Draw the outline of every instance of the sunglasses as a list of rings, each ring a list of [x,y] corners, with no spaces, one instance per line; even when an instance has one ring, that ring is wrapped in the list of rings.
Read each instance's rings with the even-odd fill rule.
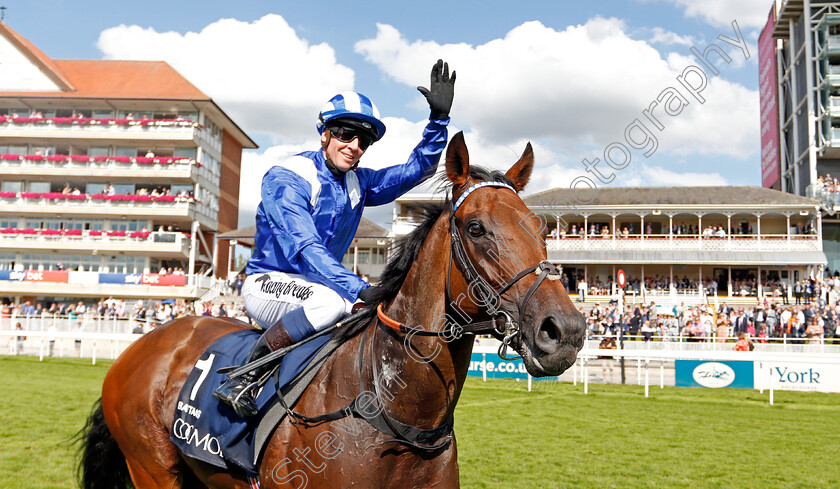
[[[332,127],[328,128],[333,137],[344,143],[349,143],[358,138],[359,149],[365,150],[373,143],[371,136],[367,133],[354,128],[340,126],[338,127]]]

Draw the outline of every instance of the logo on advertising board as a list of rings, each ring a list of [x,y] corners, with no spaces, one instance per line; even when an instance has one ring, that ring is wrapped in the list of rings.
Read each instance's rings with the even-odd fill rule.
[[[686,360],[676,359],[675,364],[675,385],[679,387],[730,388],[754,388],[754,361],[722,361]]]
[[[735,373],[732,368],[725,364],[717,362],[706,362],[699,365],[693,370],[692,375],[695,382],[704,387],[711,388],[720,388],[729,386],[735,379]]]
[[[141,282],[142,284],[153,285],[158,285],[159,281],[159,275],[157,274],[143,274],[141,278]]]
[[[22,271],[4,270],[0,270],[0,280],[21,281],[25,279],[26,272]]]
[[[19,273],[25,273],[24,281],[41,282],[53,282],[68,283],[69,271],[50,271],[28,270],[28,271]]]

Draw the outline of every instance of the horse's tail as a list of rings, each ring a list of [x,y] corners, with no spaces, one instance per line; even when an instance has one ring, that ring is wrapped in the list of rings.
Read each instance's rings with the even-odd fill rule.
[[[95,404],[92,412],[83,428],[76,434],[76,439],[81,445],[79,449],[77,473],[80,485],[84,489],[120,489],[132,487],[125,458],[108,428],[106,423],[100,397]]]

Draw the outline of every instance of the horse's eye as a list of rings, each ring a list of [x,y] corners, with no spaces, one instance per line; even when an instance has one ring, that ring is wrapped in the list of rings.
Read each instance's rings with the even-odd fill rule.
[[[479,221],[473,221],[467,224],[467,229],[469,233],[472,237],[478,237],[484,235],[485,231],[483,227]]]

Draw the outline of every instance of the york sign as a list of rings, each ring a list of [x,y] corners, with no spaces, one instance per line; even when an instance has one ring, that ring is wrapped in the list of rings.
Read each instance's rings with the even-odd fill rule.
[[[773,363],[770,368],[770,381],[772,389],[831,392],[840,392],[840,365],[792,363]]]

